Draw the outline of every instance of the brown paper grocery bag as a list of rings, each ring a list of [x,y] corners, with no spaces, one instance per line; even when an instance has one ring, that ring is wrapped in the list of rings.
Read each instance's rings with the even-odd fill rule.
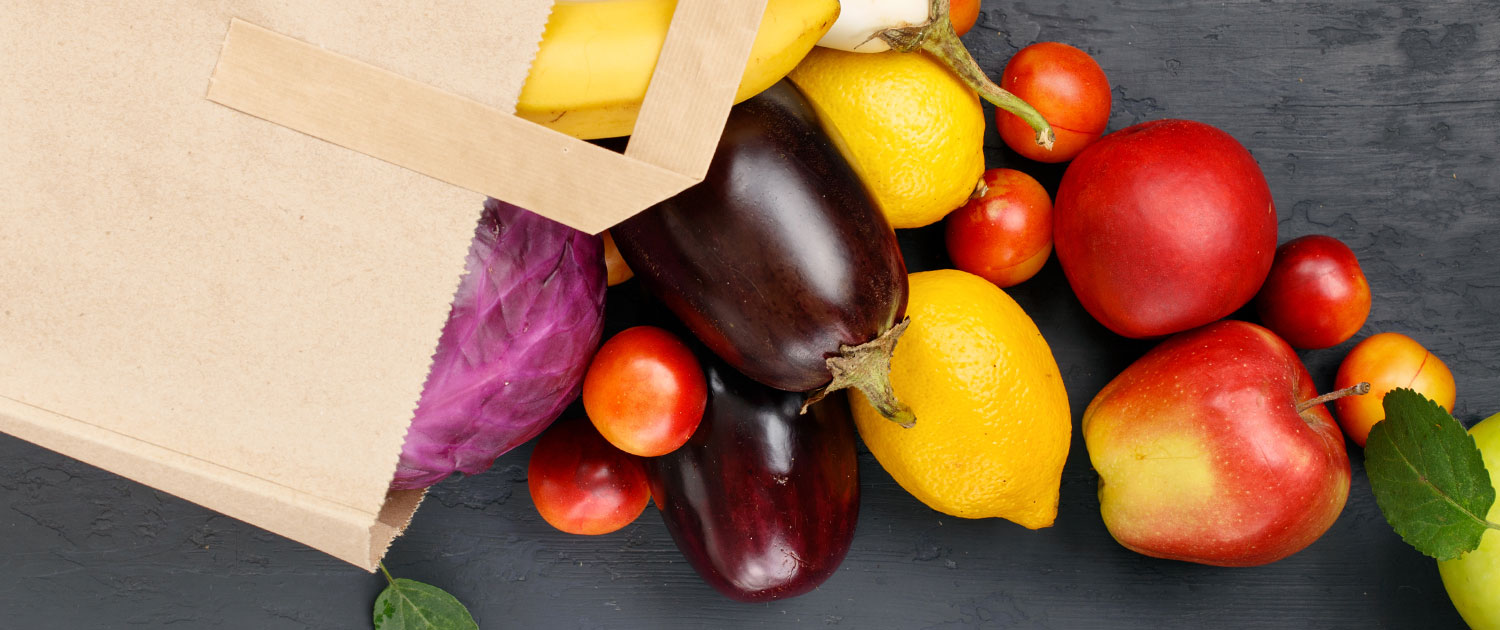
[[[372,568],[416,508],[420,492],[386,492],[455,288],[484,196],[495,196],[595,233],[702,179],[747,56],[765,1],[681,0],[627,156],[622,157],[511,116],[550,10],[550,1],[242,0],[96,3],[76,0],[19,0],[0,9],[0,253],[0,430]]]

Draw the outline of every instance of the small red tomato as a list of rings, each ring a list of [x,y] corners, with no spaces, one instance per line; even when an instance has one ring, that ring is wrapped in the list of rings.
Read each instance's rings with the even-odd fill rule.
[[[1365,446],[1371,427],[1385,419],[1383,397],[1394,388],[1410,388],[1451,412],[1456,400],[1456,384],[1452,373],[1445,363],[1412,338],[1399,333],[1387,332],[1374,335],[1355,345],[1339,366],[1335,379],[1335,388],[1343,389],[1365,381],[1371,385],[1370,393],[1360,396],[1347,396],[1334,401],[1336,416],[1346,435],[1359,446]]]
[[[983,180],[988,189],[981,197],[970,200],[946,219],[946,250],[957,268],[983,277],[1002,288],[1013,286],[1034,276],[1046,262],[1052,250],[1052,202],[1045,189],[1029,175],[1012,169],[991,169],[984,173]]]
[[[1295,348],[1316,349],[1331,347],[1352,338],[1364,324],[1371,308],[1371,295],[1369,285],[1352,250],[1339,240],[1324,235],[1311,235],[1292,240],[1278,247],[1269,273],[1255,300],[1257,310],[1264,324]]]
[[[998,109],[997,124],[1000,135],[1007,145],[1025,157],[1041,162],[1056,163],[1071,160],[1090,144],[1099,139],[1108,124],[1112,99],[1108,79],[1098,64],[1084,51],[1055,41],[1028,45],[1011,58],[1003,73],[1001,86],[1035,107],[1055,130],[1056,142],[1051,151],[1036,144],[1034,131],[1020,117]]]
[[[603,436],[621,450],[643,457],[654,457],[670,453],[686,442],[700,423],[706,405],[707,387],[701,367],[689,348],[669,331],[649,326],[639,326],[620,332],[602,345],[588,369],[582,386],[582,400],[586,413]]]
[[[950,20],[956,33],[961,36],[970,31],[977,21],[980,10],[980,0],[950,0]]]
[[[528,485],[532,499],[540,515],[555,528],[568,533],[586,535],[608,534],[634,521],[644,510],[650,499],[649,486],[641,460],[612,446],[585,420],[576,418],[557,421],[540,437],[531,456],[528,468]]]

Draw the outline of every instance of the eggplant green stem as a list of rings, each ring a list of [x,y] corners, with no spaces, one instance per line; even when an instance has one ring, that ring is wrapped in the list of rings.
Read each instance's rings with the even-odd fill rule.
[[[803,414],[812,405],[821,400],[828,394],[841,389],[852,388],[859,390],[883,416],[905,428],[910,428],[915,425],[916,417],[910,408],[896,398],[890,382],[891,356],[900,337],[909,325],[910,319],[906,318],[872,341],[856,346],[843,345],[838,355],[825,359],[833,380],[828,385],[810,395],[802,407]]]
[[[1362,382],[1352,386],[1325,394],[1298,404],[1296,410],[1299,414],[1314,406],[1323,404],[1352,395],[1364,395],[1370,392],[1371,387],[1368,382]]]
[[[381,571],[384,575],[388,582],[388,583],[394,584],[394,579],[387,569],[383,562],[379,560],[378,565]]]
[[[959,78],[982,98],[1000,109],[1020,117],[1035,131],[1037,144],[1049,150],[1054,146],[1056,136],[1051,126],[1037,110],[1025,101],[992,82],[983,71],[963,44],[953,27],[949,15],[949,0],[929,0],[929,22],[923,25],[885,30],[877,35],[896,51],[908,52],[920,49],[931,54],[955,72]]]

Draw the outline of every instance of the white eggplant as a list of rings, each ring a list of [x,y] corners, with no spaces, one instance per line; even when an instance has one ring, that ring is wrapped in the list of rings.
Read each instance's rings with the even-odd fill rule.
[[[883,52],[891,49],[890,43],[880,37],[884,31],[894,28],[923,27],[931,22],[929,0],[841,0],[839,17],[829,31],[819,40],[817,45],[852,52]]]
[[[820,46],[858,53],[877,53],[892,50],[903,52],[925,51],[946,65],[982,98],[999,108],[1016,115],[1029,124],[1036,133],[1037,144],[1050,149],[1055,141],[1055,133],[1042,115],[1029,104],[992,82],[978,65],[959,38],[949,18],[949,0],[841,0],[840,15],[832,27],[818,42]]]

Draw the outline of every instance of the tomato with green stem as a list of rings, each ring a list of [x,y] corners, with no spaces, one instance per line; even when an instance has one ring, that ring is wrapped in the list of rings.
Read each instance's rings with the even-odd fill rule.
[[[564,532],[583,535],[600,535],[617,531],[635,520],[644,510],[651,497],[642,460],[613,446],[585,419],[571,418],[556,422],[544,432],[535,445],[528,467],[528,488],[539,514],[552,526]]]
[[[1042,42],[1027,46],[1011,58],[1003,72],[1001,87],[1033,106],[1051,126],[1056,135],[1056,142],[1050,149],[1038,145],[1030,125],[1015,115],[998,109],[997,124],[1000,135],[1009,147],[1026,158],[1042,162],[1057,163],[1071,160],[1102,135],[1109,121],[1112,97],[1108,80],[1100,65],[1084,51],[1066,44],[1055,42]]]
[[[587,415],[604,438],[623,451],[643,457],[653,457],[670,453],[687,441],[701,421],[707,398],[707,386],[701,366],[687,345],[670,332],[653,326],[638,326],[618,333],[603,344],[587,370],[582,387],[582,401]]]

